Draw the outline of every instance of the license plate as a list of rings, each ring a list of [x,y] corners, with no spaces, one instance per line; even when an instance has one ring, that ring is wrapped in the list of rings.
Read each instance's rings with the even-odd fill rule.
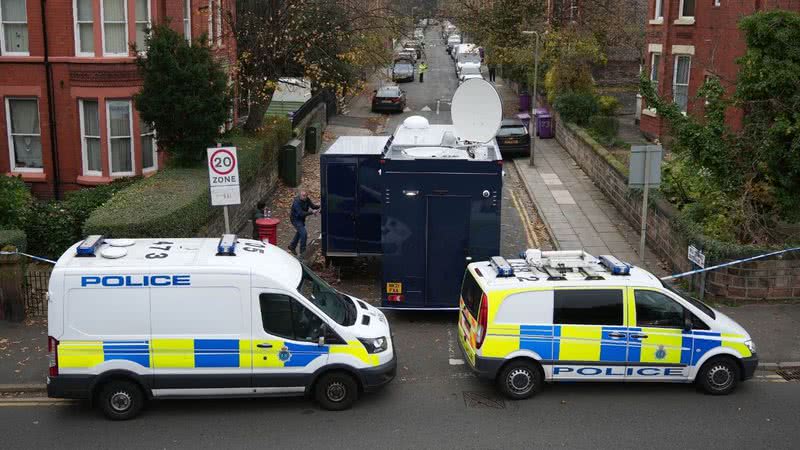
[[[507,144],[518,144],[519,142],[519,140],[517,139],[506,139],[505,142]]]
[[[387,294],[401,294],[402,292],[402,283],[398,282],[389,282],[386,284],[386,288]]]
[[[380,103],[385,104],[393,104],[394,102],[390,100],[384,100]]]

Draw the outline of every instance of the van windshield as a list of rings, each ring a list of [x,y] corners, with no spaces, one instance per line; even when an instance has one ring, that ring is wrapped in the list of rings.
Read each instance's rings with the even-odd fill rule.
[[[306,265],[301,263],[303,275],[297,290],[307,299],[313,303],[334,321],[341,325],[348,326],[354,324],[357,314],[353,302],[348,299],[329,285],[310,270]]]

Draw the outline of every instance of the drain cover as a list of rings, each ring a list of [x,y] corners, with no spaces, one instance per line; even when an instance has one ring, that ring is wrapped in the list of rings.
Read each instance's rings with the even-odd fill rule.
[[[800,367],[793,367],[791,368],[783,368],[776,370],[776,373],[788,381],[800,381]]]
[[[470,408],[483,409],[505,409],[506,407],[504,400],[493,395],[480,392],[474,392],[464,391],[463,396],[466,406]]]

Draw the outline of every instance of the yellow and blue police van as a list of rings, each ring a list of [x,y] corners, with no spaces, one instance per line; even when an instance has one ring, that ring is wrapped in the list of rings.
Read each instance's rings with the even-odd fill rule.
[[[51,358],[47,386],[50,398],[90,399],[111,419],[121,420],[135,417],[148,400],[158,398],[312,395],[325,410],[348,409],[361,393],[374,390],[391,381],[396,374],[396,361],[389,324],[383,312],[356,298],[338,292],[288,253],[268,243],[225,235],[220,239],[106,239],[95,235],[71,247],[56,263],[49,283],[48,341]]]
[[[741,380],[751,378],[758,364],[755,345],[747,331],[729,317],[699,301],[679,295],[646,270],[625,263],[610,255],[595,258],[583,251],[543,251],[532,249],[524,253],[524,259],[493,258],[468,265],[462,285],[458,331],[460,345],[471,368],[480,377],[495,380],[500,391],[512,399],[529,398],[541,389],[544,382],[575,381],[675,382],[694,383],[710,394],[729,394]]]

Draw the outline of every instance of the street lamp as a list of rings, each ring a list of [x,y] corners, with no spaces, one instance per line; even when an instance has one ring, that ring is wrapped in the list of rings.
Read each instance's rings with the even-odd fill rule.
[[[534,157],[536,137],[535,128],[535,114],[537,99],[538,66],[539,58],[539,44],[540,36],[537,31],[527,30],[522,32],[524,35],[535,35],[534,58],[534,70],[533,95],[533,99],[531,103],[531,118],[529,127],[531,140],[529,166],[535,166]]]

